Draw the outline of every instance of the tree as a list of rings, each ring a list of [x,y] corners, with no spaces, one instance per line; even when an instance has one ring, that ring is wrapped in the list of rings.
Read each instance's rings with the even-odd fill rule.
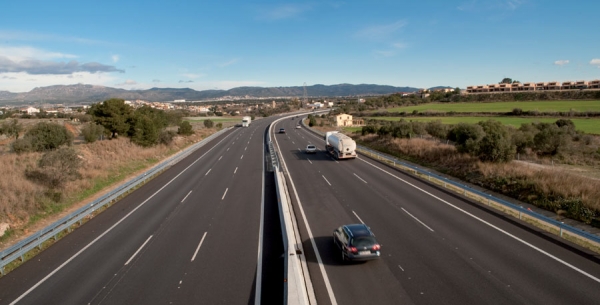
[[[457,148],[459,152],[465,152],[470,153],[478,150],[477,146],[478,142],[482,139],[485,133],[480,125],[474,124],[460,123],[453,126],[449,131],[447,137],[448,140],[455,142]]]
[[[513,82],[511,78],[503,78],[503,80],[498,84],[511,84]]]
[[[194,133],[192,125],[187,121],[183,121],[179,124],[178,133],[178,134],[183,135],[190,135]]]
[[[140,146],[147,147],[157,144],[160,136],[161,130],[158,125],[154,122],[150,116],[140,115],[135,119],[132,131],[131,141]]]
[[[8,137],[14,137],[16,141],[19,137],[19,133],[24,130],[23,129],[23,125],[18,123],[18,119],[14,119],[9,121],[5,121],[0,128],[0,134],[4,134]]]
[[[511,160],[514,158],[515,148],[511,141],[511,136],[508,130],[501,122],[494,120],[489,120],[478,123],[482,128],[485,134],[479,142],[477,146],[478,150],[477,155],[481,161],[500,162],[506,162]]]
[[[126,104],[124,100],[120,99],[110,99],[101,103],[95,104],[91,107],[88,113],[94,117],[94,122],[98,123],[108,130],[111,134],[111,138],[115,138],[119,135],[125,135],[131,128],[129,121],[133,112],[133,108]]]
[[[436,138],[441,139],[445,139],[447,138],[448,130],[448,126],[443,124],[441,120],[436,120],[434,121],[430,121],[426,124],[425,129],[428,134]]]
[[[566,134],[563,129],[552,123],[538,123],[537,127],[540,131],[534,136],[533,140],[534,144],[534,148],[539,154],[546,155],[553,155],[557,154],[560,148],[565,146],[567,142]]]
[[[204,120],[204,126],[207,128],[212,128],[214,126],[214,122],[212,120],[208,119],[206,120]]]

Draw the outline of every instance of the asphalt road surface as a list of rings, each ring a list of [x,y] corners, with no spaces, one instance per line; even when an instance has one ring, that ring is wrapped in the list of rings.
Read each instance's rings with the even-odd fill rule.
[[[283,299],[281,261],[282,246],[278,221],[270,211],[265,213],[269,222],[261,229],[263,204],[273,207],[274,193],[263,195],[263,187],[272,187],[272,176],[263,171],[264,132],[272,119],[256,120],[247,128],[235,128],[214,140],[126,197],[22,266],[0,279],[0,304],[253,304],[256,298],[257,278],[261,294],[264,289],[275,291],[269,294],[270,300]],[[259,254],[260,230],[268,231],[270,235],[265,240],[270,248]],[[268,268],[264,283],[262,269],[263,262]]]
[[[299,220],[311,277],[319,304],[598,304],[600,297],[600,265],[596,255],[572,245],[566,245],[543,232],[454,195],[363,156],[356,159],[336,161],[324,152],[324,140],[305,130],[294,128],[298,121],[289,119],[278,123],[274,129],[284,127],[288,133],[275,135],[289,175],[290,191]],[[363,222],[371,228],[382,247],[382,257],[378,260],[361,263],[342,263],[341,254],[332,241],[332,231],[339,225]],[[315,144],[319,150],[314,155],[303,152],[307,144]]]

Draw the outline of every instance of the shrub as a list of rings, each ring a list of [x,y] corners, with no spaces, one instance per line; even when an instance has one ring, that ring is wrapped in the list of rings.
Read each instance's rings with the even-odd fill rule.
[[[181,135],[190,135],[194,133],[192,125],[187,121],[182,121],[179,125],[178,131],[177,133]]]
[[[479,142],[477,146],[477,150],[476,154],[481,161],[502,162],[506,162],[513,159],[516,151],[515,147],[512,143],[510,134],[508,130],[501,122],[493,120],[484,121],[479,123],[485,133],[483,137]]]
[[[458,152],[470,152],[477,151],[476,145],[483,137],[485,133],[480,125],[472,124],[460,123],[455,125],[449,130],[447,138],[449,140],[455,142]]]
[[[169,145],[173,140],[176,134],[174,131],[163,130],[160,134],[159,137],[158,141],[160,144]]]
[[[448,130],[448,126],[443,124],[442,124],[441,120],[434,120],[436,121],[431,121],[426,124],[425,127],[425,131],[430,135],[436,138],[441,139],[445,139],[447,138]]]
[[[96,141],[104,132],[104,127],[93,122],[86,123],[83,127],[81,132],[83,136],[86,143],[92,143]]]
[[[35,169],[27,169],[25,174],[28,179],[35,181],[52,189],[62,188],[68,180],[69,181],[74,180],[80,177],[79,170],[81,165],[81,161],[75,150],[70,147],[62,147],[62,148],[44,153],[38,163],[38,167]]]
[[[31,151],[43,152],[56,149],[62,145],[71,145],[73,140],[73,136],[64,126],[56,124],[44,122],[40,122],[34,126],[26,133],[21,141],[16,141],[13,145],[13,150],[18,153],[22,152]]]
[[[204,126],[207,128],[212,128],[214,126],[214,122],[212,120],[208,119],[206,120],[204,120]]]
[[[131,141],[140,146],[147,147],[157,144],[161,131],[161,129],[154,123],[150,117],[146,116],[140,116],[136,118],[135,126],[134,124],[132,134]]]

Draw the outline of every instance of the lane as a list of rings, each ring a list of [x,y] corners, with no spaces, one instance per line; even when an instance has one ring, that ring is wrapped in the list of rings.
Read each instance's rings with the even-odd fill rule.
[[[504,217],[475,206],[401,173],[394,173],[404,180],[449,203],[445,203],[386,173],[361,160],[349,160],[335,162],[323,153],[301,158],[296,145],[288,145],[292,142],[300,143],[309,139],[318,142],[317,138],[307,133],[300,137],[291,132],[289,140],[279,143],[312,230],[335,295],[333,301],[322,288],[316,287],[320,303],[361,301],[361,287],[369,291],[384,289],[385,298],[376,294],[370,300],[381,302],[399,302],[459,304],[474,303],[513,304],[517,303],[556,304],[576,301],[582,304],[593,304],[598,296],[598,282],[494,228],[499,228],[597,277],[599,273],[597,261],[592,261],[518,226],[505,221]],[[366,222],[374,231],[382,247],[384,258],[379,261],[340,267],[335,261],[338,251],[330,245],[331,230],[341,223],[355,223],[362,221]],[[311,275],[319,274],[318,263],[309,264]],[[322,176],[327,178],[331,185],[323,184]],[[595,292],[588,294],[577,293],[582,290]],[[306,162],[307,157],[312,163]]]
[[[235,129],[223,136],[201,149],[134,192],[44,252],[0,280],[0,303],[5,304],[18,300],[20,304],[122,304],[141,303],[156,304],[168,301],[198,302],[200,295],[205,299],[212,297],[215,302],[226,299],[230,303],[245,303],[254,298],[254,283],[256,276],[261,195],[262,159],[262,129],[269,123],[265,120],[262,124],[255,124],[253,128]],[[239,259],[239,245],[253,254],[246,259]],[[237,288],[234,292],[225,282],[235,283]],[[226,188],[229,192],[225,198],[220,199]],[[190,261],[197,249],[196,258]],[[198,248],[203,236],[202,247]],[[215,282],[214,277],[223,279]],[[246,158],[240,158],[242,151]],[[72,257],[65,262],[64,257]]]

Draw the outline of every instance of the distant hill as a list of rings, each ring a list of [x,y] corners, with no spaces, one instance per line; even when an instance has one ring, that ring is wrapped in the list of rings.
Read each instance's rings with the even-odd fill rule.
[[[208,90],[198,91],[187,88],[153,88],[145,90],[129,90],[93,85],[78,84],[76,85],[59,85],[35,88],[29,92],[23,93],[13,93],[6,91],[0,91],[0,104],[50,103],[86,103],[103,101],[112,98],[120,98],[128,100],[140,99],[152,102],[169,101],[184,99],[188,101],[194,101],[228,97],[247,98],[290,97],[302,97],[304,93],[304,86],[286,87],[239,87],[226,90]],[[312,97],[339,97],[360,96],[392,94],[398,92],[415,92],[419,88],[407,87],[398,87],[382,85],[366,84],[353,85],[351,84],[321,85],[306,86],[307,96]]]

